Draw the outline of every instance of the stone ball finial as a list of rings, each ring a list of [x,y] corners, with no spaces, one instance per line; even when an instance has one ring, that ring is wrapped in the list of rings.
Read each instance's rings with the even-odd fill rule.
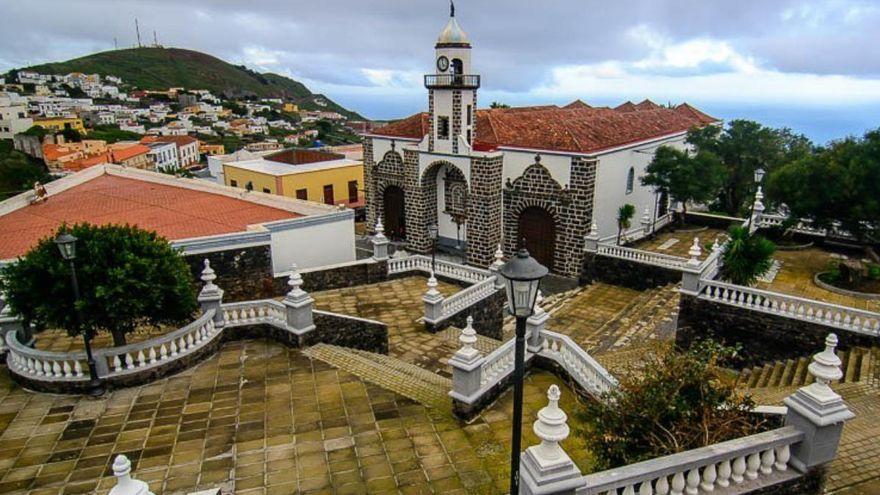
[[[641,219],[642,224],[649,224],[651,220],[650,219],[650,211],[648,206],[646,206],[644,210],[643,215]]]
[[[113,463],[112,468],[115,476],[122,477],[130,474],[131,470],[131,463],[128,458],[124,455],[121,454],[116,456]]]
[[[589,236],[593,238],[598,238],[599,234],[598,230],[598,226],[596,222],[594,220],[591,225]]]
[[[538,418],[533,425],[533,430],[537,436],[541,439],[540,453],[542,457],[551,460],[560,458],[565,453],[558,444],[569,436],[570,430],[567,424],[567,414],[557,405],[561,395],[559,387],[554,384],[549,387],[547,395],[549,404],[538,412]]]
[[[827,387],[830,382],[841,379],[843,375],[841,369],[841,360],[836,354],[835,350],[838,343],[838,339],[835,333],[829,333],[825,340],[825,349],[821,352],[813,356],[812,363],[808,366],[808,370],[815,378],[816,382]]]
[[[217,277],[215,271],[211,268],[209,259],[204,259],[204,268],[201,274],[201,279],[205,284],[205,288],[209,290],[216,288],[213,282]]]
[[[427,290],[427,295],[432,296],[436,296],[440,294],[437,288],[439,284],[436,278],[433,270],[431,270],[430,275],[427,282],[428,292]]]
[[[689,256],[691,257],[691,261],[698,261],[698,258],[702,255],[702,250],[699,244],[699,238],[695,236],[693,243],[688,252]]]
[[[303,285],[303,281],[302,277],[299,272],[296,263],[291,263],[291,269],[289,277],[288,284],[291,288],[290,294],[292,295],[296,292],[301,291],[300,287]]]
[[[468,352],[472,350],[474,345],[477,341],[476,332],[473,326],[473,317],[468,315],[466,322],[467,322],[465,328],[463,328],[459,337],[459,341],[462,345],[462,351]]]
[[[375,231],[377,236],[383,235],[384,233],[384,226],[382,222],[381,217],[378,217],[377,220],[375,227]]]
[[[718,237],[716,236],[713,242],[712,248],[712,252],[713,252],[717,251],[720,247],[720,245]]]

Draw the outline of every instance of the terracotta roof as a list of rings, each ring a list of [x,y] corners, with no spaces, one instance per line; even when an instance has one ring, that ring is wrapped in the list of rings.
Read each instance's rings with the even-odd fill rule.
[[[62,163],[64,169],[68,171],[80,171],[92,166],[111,162],[111,158],[109,153],[103,153],[101,154],[88,156],[78,159]]]
[[[577,99],[566,105],[562,108],[568,109],[579,108],[592,108],[591,106],[579,99]]]
[[[540,106],[505,109],[485,109],[477,111],[477,133],[473,149],[486,151],[502,147],[511,147],[589,153],[685,131],[692,127],[719,121],[685,104],[673,109],[662,107],[647,100],[638,106],[628,101],[615,109],[603,108],[594,108],[571,104],[564,108],[553,106]],[[428,114],[421,113],[373,131],[375,135],[419,139],[429,132]]]
[[[142,143],[153,142],[161,142],[172,143],[176,144],[178,148],[186,145],[199,142],[197,141],[199,140],[191,136],[185,135],[180,136],[146,136],[140,140]]]
[[[42,145],[43,156],[46,161],[54,161],[64,156],[81,152],[78,150],[73,150],[66,146],[50,143],[46,143]]]
[[[63,223],[89,222],[96,224],[133,224],[145,229],[154,230],[169,240],[225,234],[244,231],[248,225],[298,217],[296,213],[218,194],[108,174],[104,174],[49,197],[46,202],[25,206],[0,217],[0,259],[11,259],[23,254],[41,239],[51,234]]]
[[[129,159],[138,155],[149,153],[150,148],[141,144],[132,144],[134,145],[123,147],[114,147],[111,151],[112,161],[116,163]]]

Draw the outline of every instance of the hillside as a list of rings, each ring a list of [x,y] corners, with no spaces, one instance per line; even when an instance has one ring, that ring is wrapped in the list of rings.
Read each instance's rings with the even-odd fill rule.
[[[141,89],[166,89],[170,87],[184,87],[190,89],[206,89],[216,94],[238,97],[252,95],[260,97],[278,97],[290,99],[305,109],[335,111],[354,119],[364,119],[360,115],[342,107],[323,95],[313,93],[302,83],[277,74],[268,73],[262,74],[241,66],[235,66],[213,56],[195,51],[177,48],[165,48],[145,47],[102,52],[62,62],[42,64],[26,68],[45,74],[66,74],[72,72],[95,73],[120,77],[125,82]]]

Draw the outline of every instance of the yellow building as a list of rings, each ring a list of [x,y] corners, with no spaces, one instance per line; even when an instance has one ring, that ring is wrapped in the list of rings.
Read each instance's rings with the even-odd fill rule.
[[[86,130],[83,124],[82,118],[42,118],[40,119],[35,119],[34,124],[35,125],[39,126],[51,131],[60,132],[66,129],[72,129],[76,130],[81,134],[86,134]]]
[[[297,104],[291,103],[284,103],[283,107],[283,111],[293,113],[299,112],[299,108]]]
[[[257,191],[335,205],[343,205],[353,208],[364,207],[363,182],[363,161],[346,159],[344,155],[308,150],[285,150],[256,159],[223,163],[225,184],[232,187],[247,188]]]

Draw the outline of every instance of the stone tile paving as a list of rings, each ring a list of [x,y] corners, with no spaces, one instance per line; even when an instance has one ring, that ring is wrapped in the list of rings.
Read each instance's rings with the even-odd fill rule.
[[[35,347],[42,350],[60,352],[67,352],[84,351],[84,346],[82,336],[71,337],[64,329],[50,329],[35,334]],[[144,341],[167,333],[178,328],[160,327],[142,327],[127,335],[125,340],[129,344]],[[98,332],[91,341],[93,349],[113,346],[113,338],[109,332]]]
[[[41,494],[106,493],[115,483],[109,467],[114,454],[125,453],[132,460],[136,477],[149,483],[153,492],[167,495],[220,486],[228,493],[253,494],[328,493],[503,493],[506,484],[511,400],[509,392],[473,423],[468,425],[315,360],[308,360],[298,351],[267,341],[228,342],[217,354],[188,371],[149,385],[112,392],[100,400],[29,393],[14,385],[5,373],[0,376],[0,493]],[[543,372],[527,378],[524,445],[537,443],[530,426],[538,409],[545,404],[547,386],[560,380]],[[576,437],[564,443],[584,467],[589,461]],[[569,413],[575,409],[573,394],[564,387],[563,406]]]
[[[711,244],[717,237],[722,244],[726,236],[726,230],[721,229],[709,228],[699,231],[674,231],[667,227],[654,235],[653,237],[637,241],[632,247],[639,249],[672,255],[686,258],[690,257],[688,252],[693,243],[695,237],[699,238],[699,242],[702,252],[700,259],[704,259],[709,253],[706,247],[707,243]],[[678,241],[672,244],[668,241],[673,240]],[[665,246],[669,246],[664,249],[660,248]]]
[[[758,283],[756,287],[783,293],[871,311],[880,312],[880,300],[869,300],[835,293],[821,288],[813,283],[813,278],[816,273],[826,270],[830,262],[834,259],[830,252],[815,247],[797,251],[778,251],[774,254],[774,258],[782,262],[782,267],[772,283]]]

